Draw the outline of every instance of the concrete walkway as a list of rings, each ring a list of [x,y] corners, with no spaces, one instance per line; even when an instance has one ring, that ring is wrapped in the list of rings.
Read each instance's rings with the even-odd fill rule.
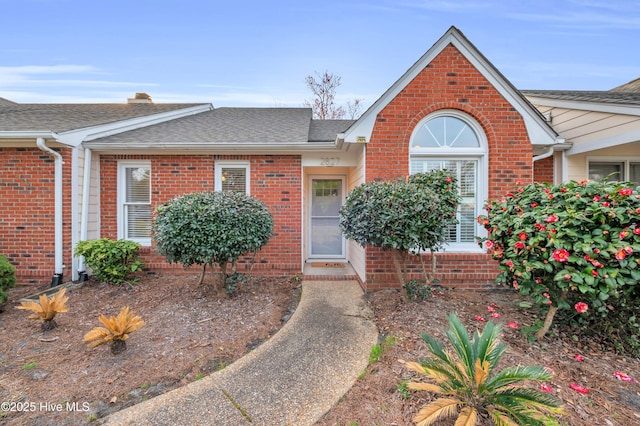
[[[367,365],[370,352],[378,337],[376,328],[370,320],[371,314],[362,297],[363,293],[356,281],[304,281],[301,300],[294,314],[278,333],[255,350],[224,369],[200,380],[113,414],[106,419],[108,425],[174,425],[179,424],[228,426],[249,425],[281,426],[290,425],[301,426],[314,424],[347,392]]]

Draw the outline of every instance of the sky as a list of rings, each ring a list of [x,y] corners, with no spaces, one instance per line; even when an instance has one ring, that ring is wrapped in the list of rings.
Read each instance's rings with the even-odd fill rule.
[[[304,78],[326,71],[341,78],[336,99],[339,105],[360,98],[365,107],[373,103],[453,25],[457,27],[517,89],[607,90],[640,77],[640,0],[324,0],[320,1],[218,0],[0,0],[0,96],[19,103],[123,103],[137,92],[148,92],[155,103],[207,102],[217,107],[232,106],[261,107],[299,107],[313,98]]]

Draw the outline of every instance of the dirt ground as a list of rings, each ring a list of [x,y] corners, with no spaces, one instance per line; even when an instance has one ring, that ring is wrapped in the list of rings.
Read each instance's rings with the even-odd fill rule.
[[[534,323],[536,308],[524,309],[519,307],[518,302],[528,300],[515,293],[506,291],[478,292],[450,290],[428,301],[419,302],[402,300],[398,290],[386,290],[366,295],[374,312],[381,339],[390,336],[395,337],[395,344],[383,353],[381,360],[368,366],[366,373],[344,397],[317,425],[328,426],[413,425],[411,420],[423,405],[432,399],[426,392],[416,393],[410,391],[404,395],[397,386],[408,379],[417,380],[398,360],[412,361],[427,356],[426,345],[418,336],[423,331],[438,337],[442,343],[446,341],[444,331],[448,329],[447,314],[454,312],[467,326],[468,330],[481,329],[484,325],[477,317],[503,324],[503,340],[509,347],[498,366],[498,370],[511,365],[541,365],[551,369],[557,374],[550,383],[554,393],[564,402],[566,415],[559,418],[561,424],[574,426],[585,425],[640,425],[640,383],[620,380],[613,375],[619,371],[640,381],[640,360],[615,353],[595,340],[585,341],[562,331],[537,343],[529,343],[522,331]],[[589,389],[587,396],[577,392],[570,387],[571,382]],[[490,317],[489,305],[501,316],[496,319]],[[439,425],[454,425],[454,420],[438,422]],[[507,327],[508,322],[518,323],[518,329]],[[574,355],[581,355],[584,361],[578,361]]]
[[[45,334],[40,332],[38,321],[27,319],[28,313],[14,308],[19,298],[33,292],[33,287],[13,289],[0,317],[0,399],[28,412],[0,412],[0,425],[73,425],[101,419],[108,414],[195,380],[227,365],[254,348],[277,331],[294,310],[301,284],[293,279],[262,278],[244,286],[233,298],[217,298],[207,286],[197,286],[197,275],[144,276],[134,287],[108,285],[90,281],[82,288],[68,292],[69,312],[58,315],[58,328]],[[559,420],[565,425],[640,425],[640,383],[620,380],[613,373],[621,372],[640,380],[640,359],[617,354],[596,340],[586,341],[563,331],[538,343],[529,343],[523,331],[534,322],[536,308],[519,308],[520,295],[505,291],[479,292],[448,290],[426,302],[404,301],[398,290],[386,290],[366,295],[383,341],[392,342],[379,360],[369,366],[354,386],[317,425],[326,426],[411,425],[413,416],[431,397],[424,393],[403,392],[399,384],[413,377],[398,360],[415,360],[426,355],[425,345],[419,337],[420,332],[426,331],[443,339],[447,314],[455,312],[470,330],[484,326],[475,316],[490,320],[489,305],[501,316],[492,320],[503,324],[503,339],[509,348],[497,369],[512,365],[543,365],[555,371],[556,376],[549,384],[564,403],[567,414]],[[144,327],[131,335],[124,353],[113,357],[106,346],[88,349],[81,337],[98,323],[98,314],[116,315],[123,306],[128,306],[147,323]],[[588,395],[580,394],[570,387],[571,383],[586,387]],[[517,322],[519,329],[507,327],[508,322]],[[574,355],[581,355],[584,361],[578,361]]]
[[[231,363],[277,332],[296,307],[300,283],[293,279],[271,278],[254,278],[253,282],[246,284],[232,297],[217,298],[210,286],[198,286],[199,275],[181,275],[146,276],[133,286],[104,284],[90,280],[81,288],[67,292],[69,311],[56,316],[58,328],[44,334],[40,330],[39,321],[28,319],[28,311],[14,309],[19,299],[34,293],[34,287],[19,287],[10,290],[10,298],[0,316],[0,402],[9,402],[11,411],[0,411],[0,424],[15,425],[77,425],[100,419],[113,412],[194,381]],[[98,315],[116,316],[125,305],[145,321],[145,326],[129,336],[126,352],[113,356],[106,344],[90,349],[83,341],[84,334],[99,324]]]

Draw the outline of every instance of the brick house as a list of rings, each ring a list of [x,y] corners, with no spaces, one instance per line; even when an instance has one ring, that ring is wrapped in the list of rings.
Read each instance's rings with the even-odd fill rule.
[[[520,182],[594,178],[611,168],[638,182],[635,169],[640,162],[640,96],[631,90],[589,92],[591,97],[567,101],[568,92],[520,92],[453,26],[357,120],[315,120],[308,108],[214,108],[209,104],[155,104],[144,94],[126,104],[82,105],[49,105],[17,104],[0,98],[0,245],[0,250],[16,267],[20,282],[40,282],[53,273],[53,282],[80,278],[85,270],[81,259],[73,258],[72,249],[79,240],[101,238],[125,238],[140,242],[148,269],[181,268],[167,263],[154,251],[150,228],[154,208],[177,195],[204,190],[232,190],[246,192],[265,202],[275,219],[274,237],[258,254],[253,271],[263,274],[314,274],[308,265],[346,262],[348,274],[359,279],[366,291],[397,285],[389,256],[380,250],[344,240],[338,229],[338,210],[349,191],[361,183],[445,167],[457,174],[462,198],[458,224],[445,251],[436,255],[443,284],[475,289],[493,283],[497,267],[474,241],[483,231],[476,221],[486,199],[499,197]],[[592,132],[605,117],[611,125],[603,133]],[[593,110],[592,122],[580,108]],[[239,269],[248,268],[249,259],[242,259]],[[638,158],[622,153],[635,152]]]

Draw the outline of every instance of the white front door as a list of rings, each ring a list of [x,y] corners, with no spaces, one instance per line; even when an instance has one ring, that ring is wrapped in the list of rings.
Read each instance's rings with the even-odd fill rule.
[[[311,179],[310,197],[311,203],[309,211],[309,258],[345,258],[345,240],[339,228],[339,212],[344,196],[344,179],[340,177],[318,177]]]

